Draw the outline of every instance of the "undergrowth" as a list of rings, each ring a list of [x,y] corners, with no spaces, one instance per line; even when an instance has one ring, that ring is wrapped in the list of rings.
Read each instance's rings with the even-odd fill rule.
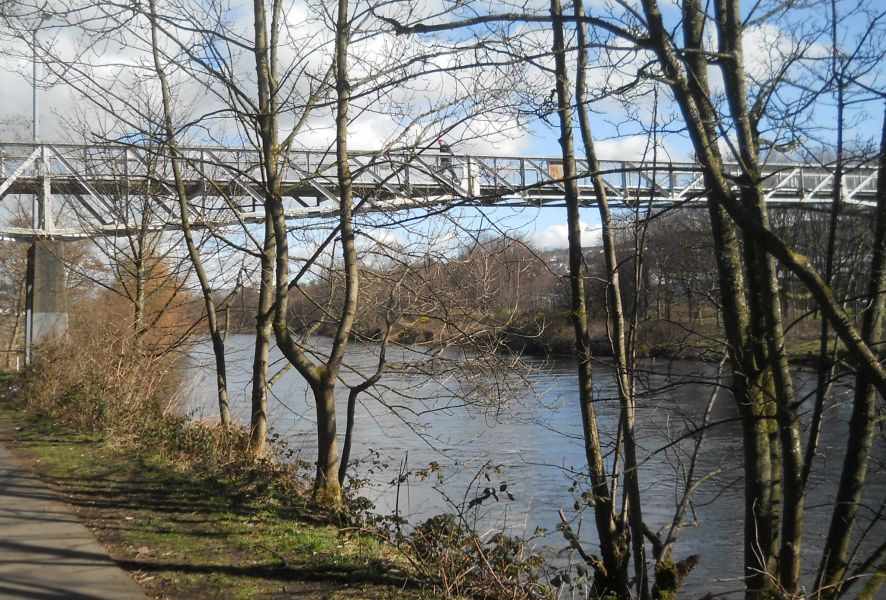
[[[308,503],[309,488],[304,476],[305,463],[295,460],[283,443],[272,443],[266,457],[255,458],[251,452],[248,432],[243,426],[222,427],[217,423],[193,421],[181,413],[178,392],[181,387],[178,350],[160,350],[137,335],[123,336],[109,327],[75,331],[66,340],[41,347],[32,365],[23,378],[20,399],[21,406],[33,414],[44,415],[59,425],[76,431],[100,434],[107,444],[157,453],[195,475],[222,480],[233,485],[244,500],[260,500],[272,503]]]
[[[248,431],[241,427],[224,428],[214,423],[194,422],[180,413],[176,398],[180,385],[177,352],[158,352],[137,336],[123,337],[109,327],[81,332],[60,343],[41,347],[16,396],[24,409],[33,414],[43,415],[64,428],[99,435],[110,447],[162,457],[188,476],[223,483],[232,502],[265,513],[269,510],[283,520],[295,512],[316,522],[334,525],[343,536],[370,536],[379,540],[378,555],[390,564],[400,565],[413,581],[417,579],[437,597],[523,599],[556,597],[565,580],[523,539],[498,532],[479,535],[466,515],[483,504],[511,494],[504,487],[488,486],[466,505],[410,528],[402,519],[376,516],[370,503],[352,491],[342,509],[332,512],[310,503],[310,465],[296,460],[279,439],[270,445],[271,453],[257,460],[250,451]]]

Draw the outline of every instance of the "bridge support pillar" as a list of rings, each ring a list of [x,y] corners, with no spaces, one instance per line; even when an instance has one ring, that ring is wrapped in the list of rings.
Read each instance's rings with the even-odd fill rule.
[[[26,294],[26,307],[27,311],[25,353],[26,364],[30,364],[34,346],[49,341],[59,340],[66,335],[68,327],[68,318],[67,295],[64,259],[64,245],[61,241],[47,240],[38,240],[33,242],[28,251]]]

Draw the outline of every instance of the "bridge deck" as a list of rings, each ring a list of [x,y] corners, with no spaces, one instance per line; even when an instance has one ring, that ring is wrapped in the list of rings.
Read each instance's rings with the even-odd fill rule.
[[[148,210],[151,228],[174,228],[179,216],[169,160],[144,148],[114,145],[25,144],[0,142],[0,198],[6,206],[10,195],[33,194],[29,228],[0,221],[0,237],[22,239],[45,236],[62,238],[109,235],[130,229]],[[350,159],[356,193],[364,211],[390,211],[458,203],[526,207],[563,205],[562,162],[554,158],[459,155],[448,157],[432,149],[409,152],[353,152]],[[261,173],[257,152],[247,149],[195,147],[183,149],[182,164],[193,222],[203,226],[263,220]],[[705,194],[699,165],[692,163],[643,163],[628,161],[603,161],[600,176],[613,206],[635,206],[639,201],[660,207],[698,201]],[[337,209],[337,168],[333,151],[293,151],[286,157],[282,186],[287,218],[301,219],[334,214]],[[764,188],[769,202],[813,206],[829,203],[833,192],[834,172],[816,165],[778,164],[764,168]],[[873,206],[878,174],[873,166],[856,166],[844,176],[843,198],[846,203]],[[580,194],[588,205],[596,201],[586,162],[578,161]]]

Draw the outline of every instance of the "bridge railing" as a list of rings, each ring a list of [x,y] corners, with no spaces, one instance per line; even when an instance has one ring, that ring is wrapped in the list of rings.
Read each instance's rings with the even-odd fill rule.
[[[352,156],[359,183],[378,183],[382,181],[398,186],[432,184],[448,177],[442,162],[449,159],[460,180],[472,180],[485,189],[495,189],[529,197],[555,193],[562,173],[562,161],[548,157],[457,155],[449,158],[429,149],[410,152],[353,152]],[[150,146],[7,143],[0,143],[0,180],[15,176],[28,178],[37,176],[62,177],[80,176],[86,179],[154,178],[168,181],[172,179],[171,163],[163,153],[153,151]],[[601,161],[601,177],[610,191],[619,195],[635,194],[639,191],[674,197],[688,190],[702,190],[700,167],[695,163],[677,162],[642,163],[635,161]],[[254,150],[240,148],[188,147],[180,150],[190,177],[202,177],[217,181],[243,180],[252,182],[261,181],[259,154]],[[773,164],[764,166],[764,188],[773,195],[823,195],[832,191],[833,171],[826,167],[811,165]],[[332,184],[337,176],[335,155],[332,151],[294,150],[289,153],[282,174],[285,181],[296,182],[312,179]],[[843,175],[847,195],[874,193],[876,185],[876,171],[873,165],[856,165]],[[587,162],[579,160],[576,165],[580,174],[588,174]],[[590,178],[580,177],[580,187],[590,189]],[[738,175],[739,168],[729,169]]]
[[[0,198],[10,194],[42,194],[39,208],[48,218],[33,218],[41,229],[64,223],[66,209],[111,230],[138,216],[138,211],[150,209],[157,222],[175,223],[177,216],[171,162],[160,147],[114,144],[41,144],[0,142]],[[449,203],[455,198],[475,203],[542,206],[562,204],[564,193],[562,160],[549,157],[443,155],[433,148],[394,152],[352,152],[349,162],[358,196],[371,200],[369,209],[390,210],[431,203]],[[253,148],[188,147],[180,149],[179,162],[190,193],[195,219],[231,219],[232,206],[241,218],[259,220],[263,215],[261,159]],[[701,168],[695,163],[668,162],[602,161],[599,176],[613,205],[631,205],[648,200],[660,205],[689,202],[705,194]],[[293,150],[282,159],[281,177],[288,212],[292,218],[334,212],[338,202],[337,162],[333,151]],[[833,194],[834,170],[816,165],[769,164],[764,167],[763,190],[770,202],[804,204],[829,202]],[[873,165],[854,165],[844,173],[842,196],[844,202],[873,205],[878,174]],[[577,161],[579,191],[588,204],[596,200],[586,161]],[[133,195],[150,195],[153,206],[141,209],[126,206]],[[67,205],[51,202],[52,194],[62,195]],[[726,166],[737,176],[738,166]]]

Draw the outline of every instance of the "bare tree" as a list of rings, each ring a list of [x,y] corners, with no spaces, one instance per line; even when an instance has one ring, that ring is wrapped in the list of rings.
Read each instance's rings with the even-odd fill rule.
[[[727,337],[733,352],[734,395],[745,412],[745,469],[746,473],[745,562],[749,598],[764,595],[774,586],[795,594],[799,589],[804,506],[803,479],[804,458],[781,321],[775,265],[769,254],[797,275],[809,289],[846,346],[856,358],[864,378],[883,391],[883,375],[876,358],[825,283],[803,256],[791,251],[771,229],[761,192],[760,129],[774,88],[782,82],[783,72],[764,84],[755,99],[750,93],[742,46],[742,33],[749,20],[740,16],[739,2],[716,2],[710,18],[697,3],[683,5],[684,47],[679,47],[669,33],[656,0],[643,1],[645,28],[641,41],[653,51],[681,109],[698,157],[705,171],[718,257],[726,256],[724,243],[731,219],[743,230],[740,264],[734,243],[731,263],[719,262]],[[719,45],[716,51],[726,90],[726,104],[721,115],[706,82],[707,60],[703,37],[708,18],[715,24]],[[736,193],[723,166],[718,145],[721,134],[713,125],[726,118],[735,136],[735,152],[742,169]],[[799,59],[797,55],[785,59],[785,69]],[[775,426],[759,426],[769,418]],[[739,383],[747,376],[749,385]],[[745,278],[735,277],[743,271]]]

